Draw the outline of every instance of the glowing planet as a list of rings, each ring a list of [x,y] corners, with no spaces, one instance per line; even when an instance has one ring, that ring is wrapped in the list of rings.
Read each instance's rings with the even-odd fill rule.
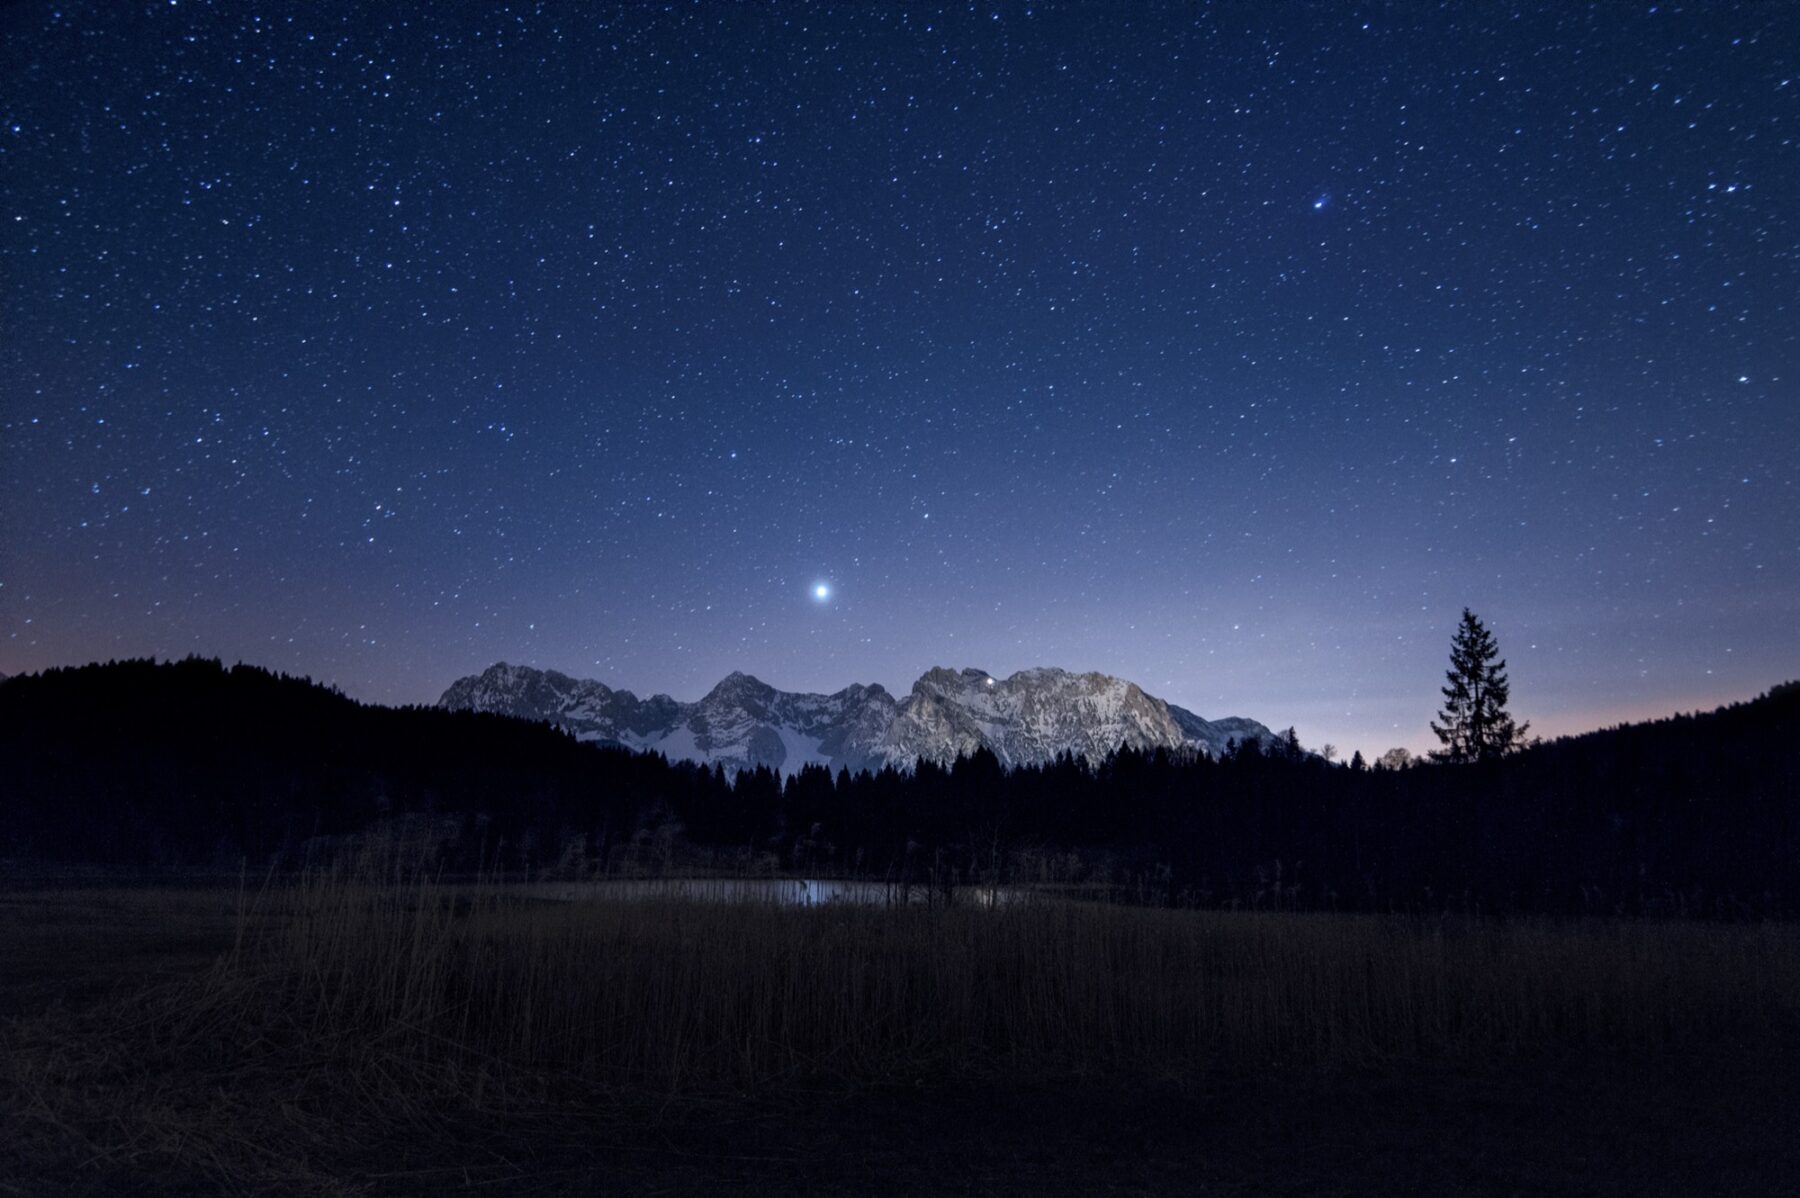
[[[828,600],[831,594],[831,589],[829,585],[823,582],[814,585],[812,592],[814,599],[821,602]]]

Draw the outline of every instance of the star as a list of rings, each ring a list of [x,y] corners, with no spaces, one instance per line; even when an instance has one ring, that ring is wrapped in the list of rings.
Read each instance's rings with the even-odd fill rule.
[[[433,29],[393,32],[373,5],[334,21],[305,10],[275,32],[250,7],[165,3],[153,30],[123,6],[92,6],[71,56],[64,5],[36,6],[8,32],[45,77],[1,120],[8,295],[33,318],[9,327],[0,464],[0,674],[180,648],[332,679],[362,700],[427,701],[452,677],[516,656],[664,691],[747,666],[823,686],[904,678],[950,651],[1009,670],[1059,662],[1165,683],[1163,697],[1300,727],[1308,741],[1425,748],[1443,620],[1467,602],[1518,633],[1555,628],[1604,655],[1668,669],[1703,657],[1740,663],[1681,701],[1757,693],[1800,665],[1779,629],[1800,620],[1800,567],[1780,489],[1800,466],[1790,380],[1769,363],[1788,342],[1778,296],[1800,293],[1799,212],[1761,198],[1786,165],[1799,80],[1779,38],[1751,36],[1757,4],[1621,6],[1602,30],[1570,27],[1559,6],[1412,5],[1406,30],[1321,4],[1246,7],[1252,37],[1312,62],[1213,54],[1212,33],[1179,6],[1142,5],[1130,33],[1069,22],[962,21],[922,33],[875,6],[799,3],[821,46],[882,67],[879,87],[821,68],[814,40],[731,6],[624,5],[604,24],[515,12],[502,48],[478,5],[447,5]],[[1566,721],[1650,701],[1635,681],[1546,650],[1517,697],[1569,695]],[[589,120],[559,121],[566,68],[612,63]],[[1672,608],[1654,636],[1606,610],[1624,579]],[[1497,64],[1579,49],[1585,69],[1525,77]],[[1366,682],[1353,717],[1310,700],[1340,677]],[[1070,62],[1131,55],[1132,70],[1011,71],[1016,62]],[[1787,620],[1710,620],[1695,610],[1742,611],[1747,587]],[[235,152],[253,73],[263,155]],[[155,136],[84,137],[102,109]],[[1583,386],[1586,370],[1631,381],[1628,406]],[[186,46],[180,95],[143,84]],[[506,109],[508,137],[449,136]],[[1345,639],[1329,682],[1317,647]],[[1347,630],[1388,628],[1408,652]],[[304,51],[345,37],[362,55]],[[856,579],[842,604],[830,568]]]

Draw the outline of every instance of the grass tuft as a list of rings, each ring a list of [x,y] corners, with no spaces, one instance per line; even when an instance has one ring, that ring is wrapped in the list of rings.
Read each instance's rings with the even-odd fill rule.
[[[654,1124],[673,1102],[688,1108],[805,1092],[1139,1079],[1183,1084],[1249,1072],[1343,1070],[1401,1062],[1471,1062],[1575,1052],[1633,1055],[1722,1044],[1794,1043],[1800,1030],[1800,927],[1607,921],[1513,922],[1149,909],[1049,900],[997,904],[797,907],[660,898],[548,902],[523,889],[317,874],[246,896],[212,966],[81,1007],[22,1014],[0,1030],[0,1118],[9,1123],[15,1176],[109,1176],[156,1166],[180,1186],[313,1190],[351,1159],[378,1159],[425,1187],[447,1141],[458,1144],[462,1183],[480,1179],[484,1159],[501,1175],[545,1128],[577,1138]]]

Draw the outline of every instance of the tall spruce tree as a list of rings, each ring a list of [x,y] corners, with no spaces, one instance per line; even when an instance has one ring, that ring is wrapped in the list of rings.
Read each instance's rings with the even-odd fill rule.
[[[1442,688],[1445,704],[1431,728],[1444,747],[1434,755],[1438,760],[1457,763],[1491,760],[1519,747],[1530,724],[1516,726],[1507,708],[1510,692],[1505,660],[1499,658],[1496,641],[1477,616],[1465,607],[1452,641],[1450,669],[1446,672],[1447,685]]]

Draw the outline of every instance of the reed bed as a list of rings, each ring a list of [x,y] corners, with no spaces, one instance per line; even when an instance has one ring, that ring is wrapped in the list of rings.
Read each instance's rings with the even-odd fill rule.
[[[499,887],[370,886],[318,878],[275,897],[269,934],[237,955],[221,981],[253,981],[263,1002],[286,1005],[318,1037],[379,1038],[453,1071],[510,1065],[668,1093],[830,1079],[860,1084],[979,1076],[1035,1079],[1124,1073],[1189,1078],[1217,1068],[1332,1067],[1399,1058],[1452,1058],[1585,1047],[1637,1050],[1724,1038],[1793,1037],[1800,1028],[1800,930],[1786,925],[1732,926],[1606,921],[1504,923],[1314,914],[1223,913],[1030,900],[995,905],[795,906],[641,898],[635,901],[532,902]]]
[[[547,901],[522,888],[319,874],[245,896],[225,953],[199,974],[134,991],[92,1008],[17,1018],[0,1028],[0,1121],[11,1121],[26,1166],[47,1169],[175,1159],[209,1185],[307,1188],[330,1162],[440,1151],[453,1124],[461,1141],[524,1110],[554,1122],[579,1109],[584,1137],[608,1110],[630,1125],[671,1102],[759,1101],[788,1093],[1089,1080],[1177,1082],[1427,1061],[1475,1063],[1577,1052],[1636,1058],[1660,1051],[1800,1045],[1800,927],[1615,921],[1525,922],[1154,909],[1057,900],[803,907],[668,897]]]

